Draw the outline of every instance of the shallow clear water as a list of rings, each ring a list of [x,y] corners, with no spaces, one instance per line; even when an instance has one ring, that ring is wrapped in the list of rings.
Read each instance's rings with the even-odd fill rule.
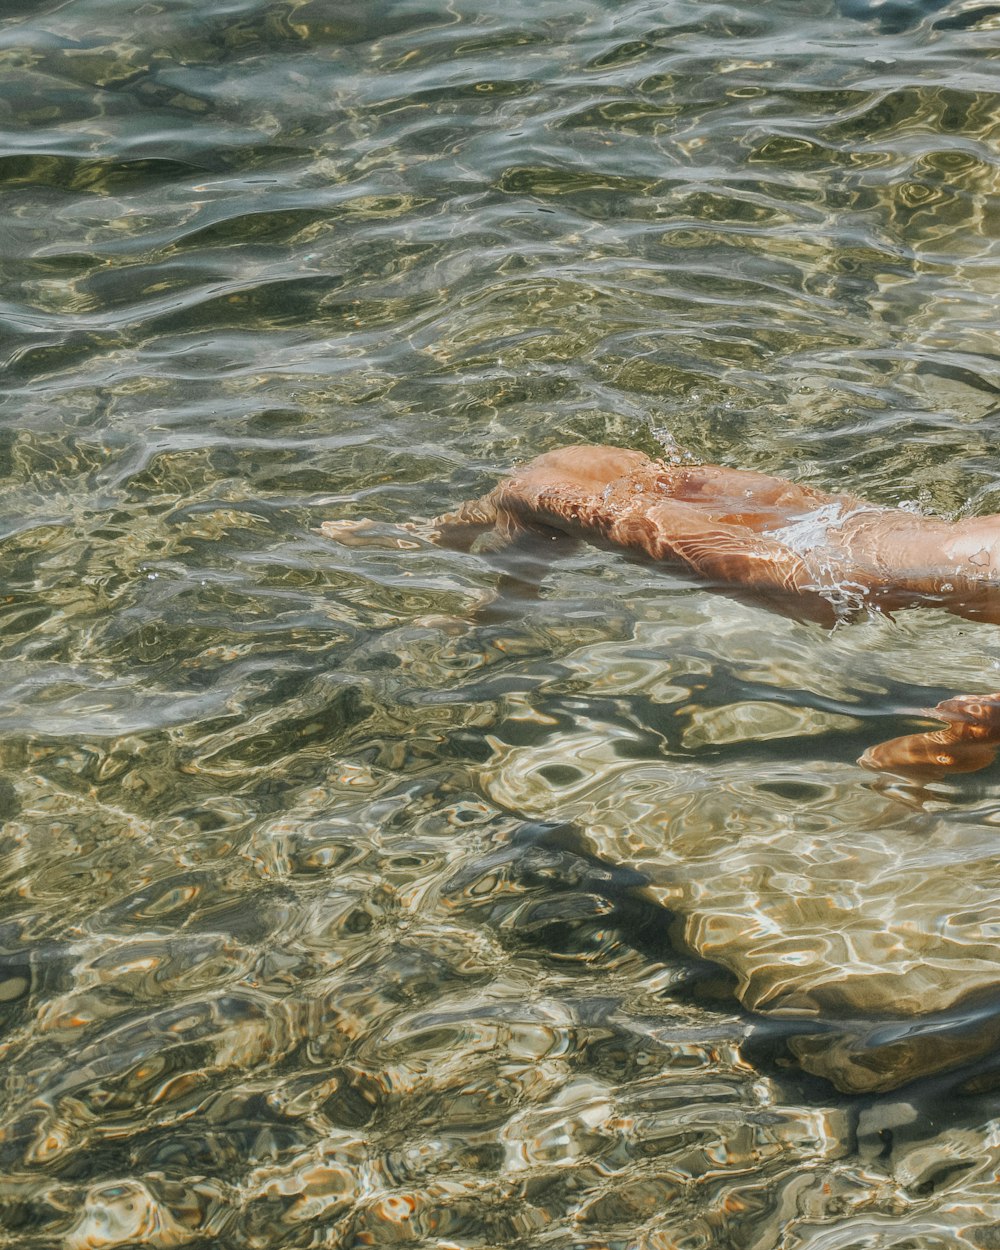
[[[518,573],[490,554],[338,545],[315,533],[324,520],[427,518],[484,489],[525,457],[580,439],[694,454],[950,516],[1000,511],[997,291],[1000,274],[1000,22],[991,4],[748,3],[256,0],[9,0],[1,20],[0,646],[0,952],[0,1245],[36,1247],[536,1246],[825,1250],[1000,1245],[997,1038],[1000,790],[995,770],[933,788],[882,787],[854,761],[947,694],[1000,687],[996,629],[921,612],[826,632],[705,591],[685,577],[588,548]]]

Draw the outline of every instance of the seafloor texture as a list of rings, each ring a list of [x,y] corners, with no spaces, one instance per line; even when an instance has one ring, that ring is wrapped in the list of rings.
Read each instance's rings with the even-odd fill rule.
[[[922,787],[865,773],[855,761],[871,744],[927,726],[917,713],[952,694],[1000,688],[1000,632],[930,611],[825,631],[606,551],[334,544],[315,532],[324,520],[427,518],[488,489],[509,466],[569,442],[602,442],[762,469],[949,517],[1000,511],[996,289],[1000,280],[1000,24],[995,5],[964,0],[508,3],[310,0],[8,0],[0,13],[0,649],[0,1246],[21,1250],[552,1247],[561,1250],[990,1250],[1000,1245],[1000,955],[1000,776],[995,769]]]

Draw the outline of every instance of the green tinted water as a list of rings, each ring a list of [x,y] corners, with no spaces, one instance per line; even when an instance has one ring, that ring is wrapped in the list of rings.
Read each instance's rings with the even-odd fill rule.
[[[998,511],[998,20],[990,6],[660,3],[400,3],[11,1],[0,16],[0,553],[1,1081],[0,1239],[12,1247],[553,1246],[799,1248],[996,1246],[1000,1233],[995,1066],[1000,795],[991,772],[940,787],[931,797],[878,789],[854,760],[946,694],[1000,686],[1000,634],[928,611],[827,633],[703,591],[683,577],[587,549],[556,562],[538,587],[501,577],[489,554],[336,546],[314,532],[324,519],[429,517],[486,488],[515,462],[574,440],[673,449],[951,515]]]

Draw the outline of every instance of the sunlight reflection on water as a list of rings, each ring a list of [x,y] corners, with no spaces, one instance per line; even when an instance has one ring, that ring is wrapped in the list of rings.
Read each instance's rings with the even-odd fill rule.
[[[947,516],[997,512],[997,15],[979,3],[604,4],[546,6],[254,0],[122,8],[108,0],[10,2],[0,20],[4,298],[0,390],[0,527],[5,694],[0,711],[0,1055],[0,1231],[19,1247],[563,1245],[569,1247],[991,1247],[998,1243],[995,1023],[997,792],[990,772],[939,786],[921,800],[876,786],[854,761],[949,693],[994,689],[1000,651],[992,628],[916,612],[827,632],[704,592],[685,577],[587,548],[532,570],[490,552],[332,544],[315,531],[323,521],[426,519],[486,489],[513,464],[569,441],[605,442],[782,472],[820,486]]]

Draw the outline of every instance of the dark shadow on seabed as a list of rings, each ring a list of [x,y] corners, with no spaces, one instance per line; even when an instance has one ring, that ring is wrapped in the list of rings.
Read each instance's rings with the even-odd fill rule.
[[[762,1069],[824,1079],[857,1103],[859,1149],[872,1158],[891,1148],[892,1134],[936,1132],[946,1106],[950,1123],[961,1122],[964,1093],[973,1094],[968,1113],[980,1124],[993,1106],[988,1095],[1000,1066],[989,1058],[1000,1038],[1000,988],[983,984],[937,1010],[894,1015],[884,1010],[867,1011],[833,982],[801,1002],[746,1009],[734,971],[694,951],[685,938],[685,918],[661,906],[644,874],[599,859],[572,825],[524,824],[497,850],[456,878],[453,889],[501,873],[523,886],[543,882],[548,896],[506,920],[544,944],[573,943],[594,917],[617,928],[626,943],[648,958],[670,962],[678,972],[672,992],[737,1011],[742,1020],[744,1057]],[[708,589],[758,601],[810,620],[817,587],[813,575],[798,577],[800,558],[792,546],[771,542],[760,558],[782,574],[764,577],[752,559],[761,529],[827,497],[785,481],[713,467],[675,468],[615,448],[573,448],[534,460],[488,495],[435,522],[429,539],[468,551],[476,534],[501,577],[497,595],[476,613],[480,624],[502,619],[534,596],[548,567],[565,546],[560,530],[638,555],[674,557],[708,579]],[[996,699],[961,697],[910,709],[913,717],[946,724],[867,747],[859,763],[925,783],[986,767],[996,755]],[[885,591],[889,607],[929,601],[963,615],[992,619],[991,585],[973,578],[960,587],[961,569],[927,562],[936,572],[911,577],[904,561],[895,588],[893,564],[873,558],[856,566],[869,572],[873,598]],[[869,545],[888,527],[889,551],[920,545],[914,534],[926,532],[926,547],[957,561],[949,545],[962,527],[877,508],[843,496],[874,533]],[[662,506],[660,476],[680,475],[686,519],[697,521],[696,546],[689,551],[669,526],[641,528]],[[698,514],[704,476],[738,482],[717,506],[751,508],[750,519],[717,518],[707,504]],[[896,797],[916,808],[935,795],[920,787],[897,786]],[[857,555],[845,541],[840,566],[853,576]],[[884,1095],[892,1094],[891,1130],[880,1109]],[[744,757],[751,748],[744,741],[733,748]],[[856,707],[830,708],[854,716]],[[324,529],[338,538],[337,522]],[[857,754],[854,734],[844,736]]]
[[[649,890],[649,878],[635,869],[607,862],[593,852],[581,830],[572,825],[528,821],[505,833],[496,849],[462,870],[445,888],[452,895],[475,893],[475,883],[500,878],[517,887],[510,915],[499,915],[492,905],[483,920],[535,950],[580,952],[600,932],[615,929],[624,943],[649,960],[670,965],[673,977],[664,999],[694,1002],[706,1010],[719,1012],[731,1037],[733,1015],[737,1015],[743,1060],[785,1085],[805,1102],[829,1103],[832,1097],[850,1114],[854,1149],[865,1160],[888,1159],[897,1149],[932,1138],[946,1128],[978,1128],[1000,1112],[1000,986],[972,994],[945,1010],[921,1016],[839,1015],[829,1011],[790,1017],[748,1010],[738,1001],[736,976],[726,967],[692,953],[685,943],[683,918],[660,903]],[[823,1077],[811,1070],[818,1055],[826,1071]],[[932,1069],[931,1074],[908,1079],[913,1068]]]

